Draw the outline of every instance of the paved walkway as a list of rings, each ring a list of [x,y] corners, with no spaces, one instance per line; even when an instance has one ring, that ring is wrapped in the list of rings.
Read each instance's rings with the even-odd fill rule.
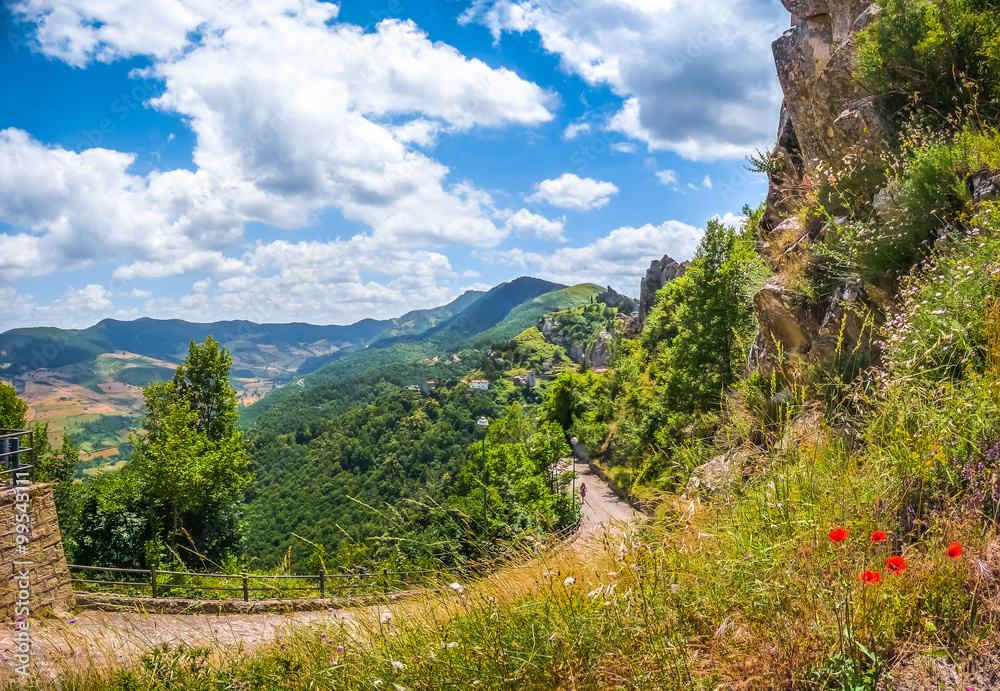
[[[342,610],[242,615],[109,613],[89,610],[30,622],[32,644],[30,670],[42,678],[53,678],[59,669],[113,666],[131,661],[160,644],[210,647],[228,654],[274,644],[280,636],[303,635],[302,627],[314,628],[314,636],[326,631],[332,645],[336,645],[335,632],[361,613],[370,613],[372,608],[365,607]],[[614,494],[605,482],[591,471],[588,463],[575,459],[574,469],[578,474],[577,493],[581,480],[587,487],[580,530],[570,543],[575,551],[586,551],[608,529],[638,520],[642,516]],[[17,643],[12,625],[0,629],[0,677],[15,678]]]
[[[635,510],[611,491],[607,483],[591,470],[589,463],[575,458],[573,469],[578,474],[577,485],[578,493],[580,482],[585,483],[587,490],[586,496],[582,503],[583,513],[580,529],[573,541],[574,546],[584,546],[590,538],[602,535],[614,522],[631,523],[640,520],[643,515]]]
[[[74,615],[64,614],[30,622],[31,646],[29,671],[43,678],[54,678],[60,669],[93,667],[112,668],[136,659],[158,645],[167,644],[172,647],[182,644],[187,648],[205,646],[229,655],[286,640],[297,631],[302,635],[302,627],[314,628],[317,636],[325,630],[332,645],[337,643],[335,634],[350,616],[350,610],[320,611],[239,615],[114,613],[86,610]],[[0,678],[16,679],[15,668],[21,664],[17,657],[14,624],[0,629]]]

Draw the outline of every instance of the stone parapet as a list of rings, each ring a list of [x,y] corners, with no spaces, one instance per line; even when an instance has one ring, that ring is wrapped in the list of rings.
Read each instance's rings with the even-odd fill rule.
[[[30,617],[48,610],[64,610],[74,606],[74,598],[51,488],[48,484],[35,484],[14,488],[5,477],[0,485],[0,620],[9,621],[24,613],[25,606]],[[25,589],[29,596],[25,604],[23,597]],[[28,525],[19,532],[19,525]]]

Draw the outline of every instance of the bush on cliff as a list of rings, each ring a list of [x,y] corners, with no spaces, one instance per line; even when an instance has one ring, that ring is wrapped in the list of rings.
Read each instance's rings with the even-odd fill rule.
[[[1000,110],[1000,11],[991,0],[887,0],[880,3],[879,19],[859,34],[859,79],[879,100],[885,111],[898,126],[914,122],[940,126],[958,111],[974,113],[985,122],[993,121]]]

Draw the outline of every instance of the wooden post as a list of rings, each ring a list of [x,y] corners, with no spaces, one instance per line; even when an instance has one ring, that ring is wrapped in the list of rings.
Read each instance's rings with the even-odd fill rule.
[[[249,602],[248,579],[247,574],[244,572],[242,576],[243,598],[245,602]]]
[[[151,583],[152,597],[154,598],[158,597],[158,588],[156,570],[155,566],[150,568],[151,576]]]
[[[325,574],[323,569],[320,569],[319,576],[319,584],[320,596],[322,599],[325,595]]]
[[[387,569],[383,567],[383,586],[384,592],[388,593],[389,587]]]

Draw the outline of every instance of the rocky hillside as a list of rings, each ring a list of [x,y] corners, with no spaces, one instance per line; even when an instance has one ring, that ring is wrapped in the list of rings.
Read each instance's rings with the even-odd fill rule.
[[[784,97],[780,113],[777,140],[768,160],[769,188],[764,215],[759,225],[759,252],[775,273],[754,299],[755,313],[761,328],[752,355],[768,371],[777,366],[787,369],[791,363],[800,368],[814,361],[827,362],[836,350],[855,352],[872,348],[873,325],[882,323],[884,316],[856,276],[847,276],[826,287],[822,297],[803,293],[800,277],[813,260],[811,245],[833,235],[839,219],[800,213],[817,181],[835,180],[846,171],[857,177],[872,169],[883,167],[882,158],[889,149],[889,129],[872,96],[855,78],[858,64],[857,34],[879,17],[879,5],[865,0],[782,0],[791,15],[792,25],[772,46],[778,77]]]

